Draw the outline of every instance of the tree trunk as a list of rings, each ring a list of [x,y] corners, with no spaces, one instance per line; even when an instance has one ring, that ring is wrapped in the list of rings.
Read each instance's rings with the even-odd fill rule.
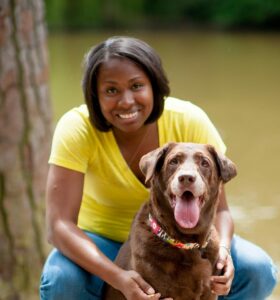
[[[48,248],[45,241],[44,214],[44,196],[51,131],[51,113],[48,88],[48,69],[46,35],[42,0],[0,0],[0,299],[38,299],[38,292],[39,278]]]

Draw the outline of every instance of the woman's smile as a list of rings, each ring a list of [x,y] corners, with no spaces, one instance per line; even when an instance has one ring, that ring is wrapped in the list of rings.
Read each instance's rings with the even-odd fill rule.
[[[121,114],[118,114],[118,116],[120,119],[124,119],[128,120],[131,119],[135,119],[138,115],[138,111],[133,112],[129,113],[123,114],[125,113]]]

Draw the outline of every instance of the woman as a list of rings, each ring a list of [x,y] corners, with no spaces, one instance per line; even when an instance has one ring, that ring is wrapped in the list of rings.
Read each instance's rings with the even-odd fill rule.
[[[160,59],[153,49],[143,41],[127,37],[113,37],[99,44],[90,51],[86,57],[83,87],[86,104],[72,110],[64,115],[59,122],[54,135],[47,186],[47,224],[49,241],[56,247],[49,256],[43,271],[41,286],[41,299],[101,299],[104,281],[118,289],[130,300],[159,299],[160,295],[136,272],[122,270],[112,262],[122,243],[127,237],[132,218],[139,207],[148,198],[149,192],[138,164],[142,155],[170,141],[185,142],[208,143],[225,153],[225,146],[215,128],[205,113],[193,104],[173,98],[166,98],[169,94],[168,81],[162,68]],[[219,299],[263,299],[270,294],[275,284],[275,270],[269,257],[258,247],[238,237],[233,237],[233,224],[223,188],[222,188],[217,212],[216,225],[221,241],[217,267],[223,270],[223,276],[212,276],[212,291],[218,295],[229,295]]]

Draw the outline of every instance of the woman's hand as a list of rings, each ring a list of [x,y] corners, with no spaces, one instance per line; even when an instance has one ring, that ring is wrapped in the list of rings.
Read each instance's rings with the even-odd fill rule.
[[[131,270],[132,271],[123,271],[121,275],[122,279],[121,278],[122,286],[120,290],[123,294],[127,300],[156,300],[160,299],[167,300],[172,300],[172,298],[159,298],[161,297],[160,293],[156,293],[154,289],[136,272]]]
[[[219,251],[219,258],[216,267],[219,273],[220,271],[222,275],[216,276],[212,276],[211,279],[211,286],[212,292],[218,295],[226,295],[229,293],[234,276],[234,268],[230,253],[230,251],[227,247],[223,246],[220,246]]]

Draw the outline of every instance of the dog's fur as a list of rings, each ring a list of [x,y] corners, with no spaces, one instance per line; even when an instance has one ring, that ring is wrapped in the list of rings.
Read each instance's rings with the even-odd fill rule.
[[[146,178],[146,182],[150,183],[151,193],[150,200],[142,206],[134,220],[128,241],[123,245],[117,257],[116,262],[119,266],[127,270],[135,269],[156,291],[161,293],[162,298],[171,297],[175,300],[181,300],[216,299],[215,295],[210,292],[210,276],[214,273],[218,255],[218,236],[213,224],[218,203],[218,196],[221,183],[225,183],[236,175],[236,168],[232,162],[209,145],[185,143],[170,143],[143,156],[140,162],[140,167]],[[180,249],[163,241],[152,232],[149,222],[149,214],[151,214],[170,237],[183,243],[197,243],[202,246],[208,239],[207,248],[199,248],[190,250]],[[121,293],[111,287],[107,286],[104,300],[121,300],[125,299]]]

